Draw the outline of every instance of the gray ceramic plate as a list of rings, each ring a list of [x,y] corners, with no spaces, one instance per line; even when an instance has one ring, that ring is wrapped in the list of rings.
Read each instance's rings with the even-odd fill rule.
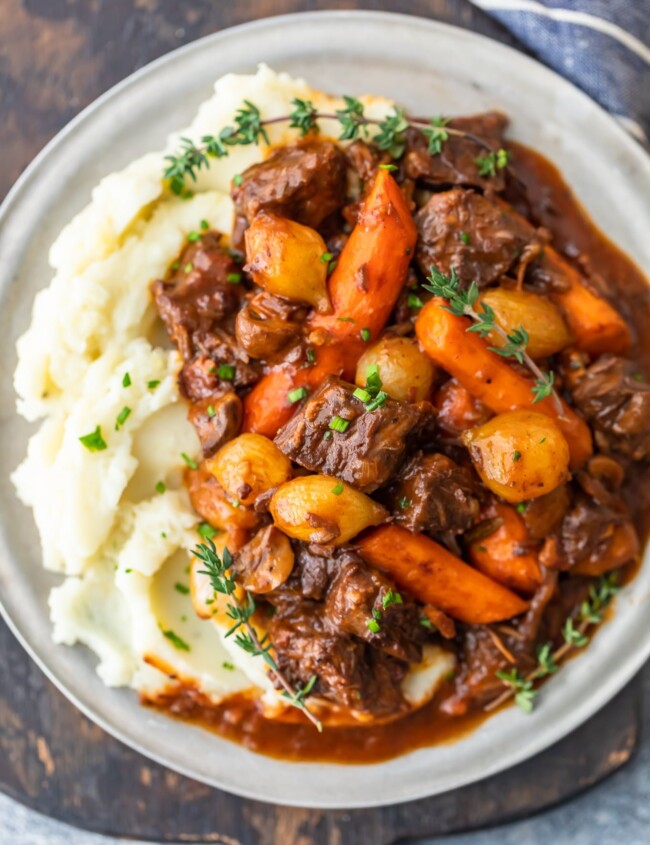
[[[27,327],[34,293],[48,283],[47,251],[62,225],[86,204],[91,189],[102,175],[122,167],[141,153],[160,147],[168,131],[187,124],[198,103],[210,94],[213,80],[228,71],[251,71],[259,61],[304,77],[313,85],[333,92],[378,93],[393,97],[417,113],[456,113],[498,107],[513,116],[512,136],[543,151],[557,163],[599,225],[647,271],[650,267],[650,162],[610,117],[571,85],[537,63],[497,43],[462,30],[411,17],[377,13],[333,12],[268,19],[224,32],[182,48],[138,72],[90,106],[53,141],[25,173],[3,206],[0,222],[0,409],[0,467],[2,506],[0,530],[0,583],[5,617],[27,649],[58,687],[91,719],[141,753],[187,775],[238,794],[272,802],[317,807],[358,807],[400,802],[437,793],[483,778],[532,756],[565,735],[603,706],[630,678],[650,653],[650,628],[647,623],[650,576],[648,564],[620,598],[615,618],[580,658],[571,662],[544,689],[539,708],[529,717],[513,709],[490,719],[471,735],[454,744],[420,750],[387,763],[365,767],[283,763],[261,757],[195,728],[140,708],[133,692],[104,688],[94,671],[94,660],[86,650],[52,645],[46,600],[54,578],[41,568],[31,514],[16,501],[7,476],[23,456],[29,427],[15,416],[11,379],[15,364],[15,340]]]

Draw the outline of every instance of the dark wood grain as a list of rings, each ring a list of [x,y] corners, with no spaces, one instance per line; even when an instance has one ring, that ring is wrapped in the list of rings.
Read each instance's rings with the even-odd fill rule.
[[[472,829],[528,814],[574,795],[626,764],[638,741],[640,685],[634,682],[612,704],[559,745],[523,765],[490,780],[431,799],[381,810],[325,813],[277,808],[238,799],[177,775],[154,764],[107,736],[72,707],[23,652],[4,624],[0,625],[0,789],[23,803],[66,822],[105,833],[167,841],[214,842],[229,845],[356,845],[369,842],[384,845],[411,837]],[[83,107],[132,71],[176,47],[224,27],[265,16],[304,10],[362,8],[408,12],[462,25],[512,44],[504,30],[463,0],[427,0],[359,2],[303,0],[24,0],[0,0],[0,107],[0,197],[44,144]]]

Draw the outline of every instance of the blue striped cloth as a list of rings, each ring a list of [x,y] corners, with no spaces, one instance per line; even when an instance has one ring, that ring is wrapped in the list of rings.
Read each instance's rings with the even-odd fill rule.
[[[575,83],[621,121],[625,128],[639,140],[647,143],[650,138],[650,0],[472,0],[476,5],[497,19],[541,60]]]

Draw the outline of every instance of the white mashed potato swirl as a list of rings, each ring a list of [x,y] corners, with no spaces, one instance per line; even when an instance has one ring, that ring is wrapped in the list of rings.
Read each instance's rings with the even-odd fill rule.
[[[228,157],[201,171],[191,199],[181,200],[166,189],[162,177],[165,155],[177,149],[180,135],[197,140],[232,124],[234,113],[245,99],[255,102],[265,118],[289,113],[294,97],[309,99],[330,114],[341,102],[262,65],[256,75],[228,75],[217,81],[214,95],[202,105],[190,127],[170,137],[166,150],[146,155],[99,182],[89,205],[66,226],[49,252],[55,276],[35,300],[31,326],[18,343],[19,361],[15,376],[19,412],[28,420],[42,422],[13,478],[20,499],[32,509],[41,538],[44,566],[65,577],[49,596],[54,640],[65,645],[84,644],[97,653],[97,672],[108,686],[129,686],[152,698],[169,687],[170,676],[216,700],[254,686],[265,688],[269,712],[280,704],[260,661],[243,654],[215,620],[203,620],[194,614],[187,590],[191,550],[199,540],[198,519],[182,486],[183,455],[199,459],[200,447],[175,383],[180,360],[163,338],[149,291],[151,281],[164,276],[201,220],[223,233],[230,233],[234,214],[229,192],[232,177],[265,156],[264,149],[253,146],[232,148]],[[438,649],[430,650],[421,669],[411,670],[404,692],[415,702],[426,699],[453,666],[453,657]],[[393,104],[383,98],[363,97],[368,116],[383,117]],[[107,449],[89,452],[78,439],[100,427]],[[290,141],[296,134],[283,124],[269,128],[272,145]],[[336,135],[336,126],[321,121],[322,133]],[[131,411],[117,431],[116,421],[124,407]]]

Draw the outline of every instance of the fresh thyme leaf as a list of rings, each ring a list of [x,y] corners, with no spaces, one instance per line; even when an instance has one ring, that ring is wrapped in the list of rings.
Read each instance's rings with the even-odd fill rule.
[[[178,592],[183,595],[188,595],[190,592],[190,588],[186,585],[179,582],[174,583],[174,589]]]
[[[229,284],[236,285],[240,283],[242,279],[242,274],[239,272],[227,273],[226,279]]]
[[[378,126],[379,132],[373,138],[374,143],[382,150],[388,151],[390,156],[395,159],[399,158],[403,155],[405,148],[405,132],[409,125],[404,110],[396,108],[393,113],[380,122]]]
[[[541,401],[549,397],[552,393],[554,389],[554,384],[555,376],[553,372],[543,373],[543,377],[537,380],[531,390],[534,395],[533,404]]]
[[[406,510],[411,504],[411,500],[405,496],[402,496],[398,501],[398,507],[402,510]]]
[[[332,487],[332,493],[337,496],[342,494],[344,490],[344,486],[342,482],[339,481],[333,489]]]
[[[423,307],[424,303],[417,294],[413,293],[409,293],[407,299],[407,305],[411,308],[415,308],[419,309]]]
[[[360,332],[361,339],[365,342],[369,342],[371,340],[372,334],[370,329],[368,328],[362,328]]]
[[[437,116],[432,118],[428,127],[421,129],[427,139],[428,145],[428,151],[430,155],[439,155],[442,151],[442,145],[448,140],[449,135],[444,127],[449,123],[449,119],[441,116]]]
[[[79,437],[79,440],[85,448],[92,452],[97,451],[102,451],[107,449],[107,445],[101,434],[101,428],[98,424],[94,431],[88,434]]]
[[[151,380],[147,382],[147,387],[149,390],[153,390],[159,386],[160,384],[160,380]]]
[[[356,98],[348,96],[343,96],[345,108],[336,111],[337,116],[342,130],[338,140],[353,140],[359,137],[359,132],[366,124],[363,104]],[[365,133],[367,136],[367,128]]]
[[[567,644],[579,648],[584,647],[589,642],[589,638],[581,631],[574,626],[574,621],[572,617],[568,617],[562,630],[563,638]]]
[[[379,623],[376,619],[372,618],[367,620],[366,624],[368,629],[373,633],[378,633],[381,631],[381,627]]]
[[[221,364],[217,370],[217,374],[220,379],[227,381],[231,381],[235,380],[236,370],[235,366],[228,364]]]
[[[552,674],[558,671],[559,667],[556,662],[553,653],[553,648],[552,643],[548,642],[539,646],[537,650],[537,656],[538,666],[536,672],[537,677],[543,677],[547,675]]]
[[[403,599],[400,593],[389,588],[383,595],[381,600],[383,609],[385,610],[389,607],[394,604],[403,604]]]
[[[166,491],[166,486],[164,482],[162,481],[158,481],[155,486],[155,489],[158,494],[161,495]]]
[[[501,148],[501,149],[477,156],[474,161],[478,168],[479,175],[483,177],[492,177],[496,176],[497,170],[501,170],[507,166],[510,156],[509,152]]]
[[[290,121],[289,128],[296,128],[300,131],[300,135],[304,136],[313,131],[318,131],[318,127],[316,121],[317,110],[311,101],[294,98],[291,102],[295,107],[294,111],[289,114]]]
[[[130,387],[132,383],[130,375],[127,371],[123,376],[122,385],[125,388]]]
[[[200,536],[206,539],[211,539],[215,537],[219,532],[211,525],[207,522],[202,522],[197,529]]]

